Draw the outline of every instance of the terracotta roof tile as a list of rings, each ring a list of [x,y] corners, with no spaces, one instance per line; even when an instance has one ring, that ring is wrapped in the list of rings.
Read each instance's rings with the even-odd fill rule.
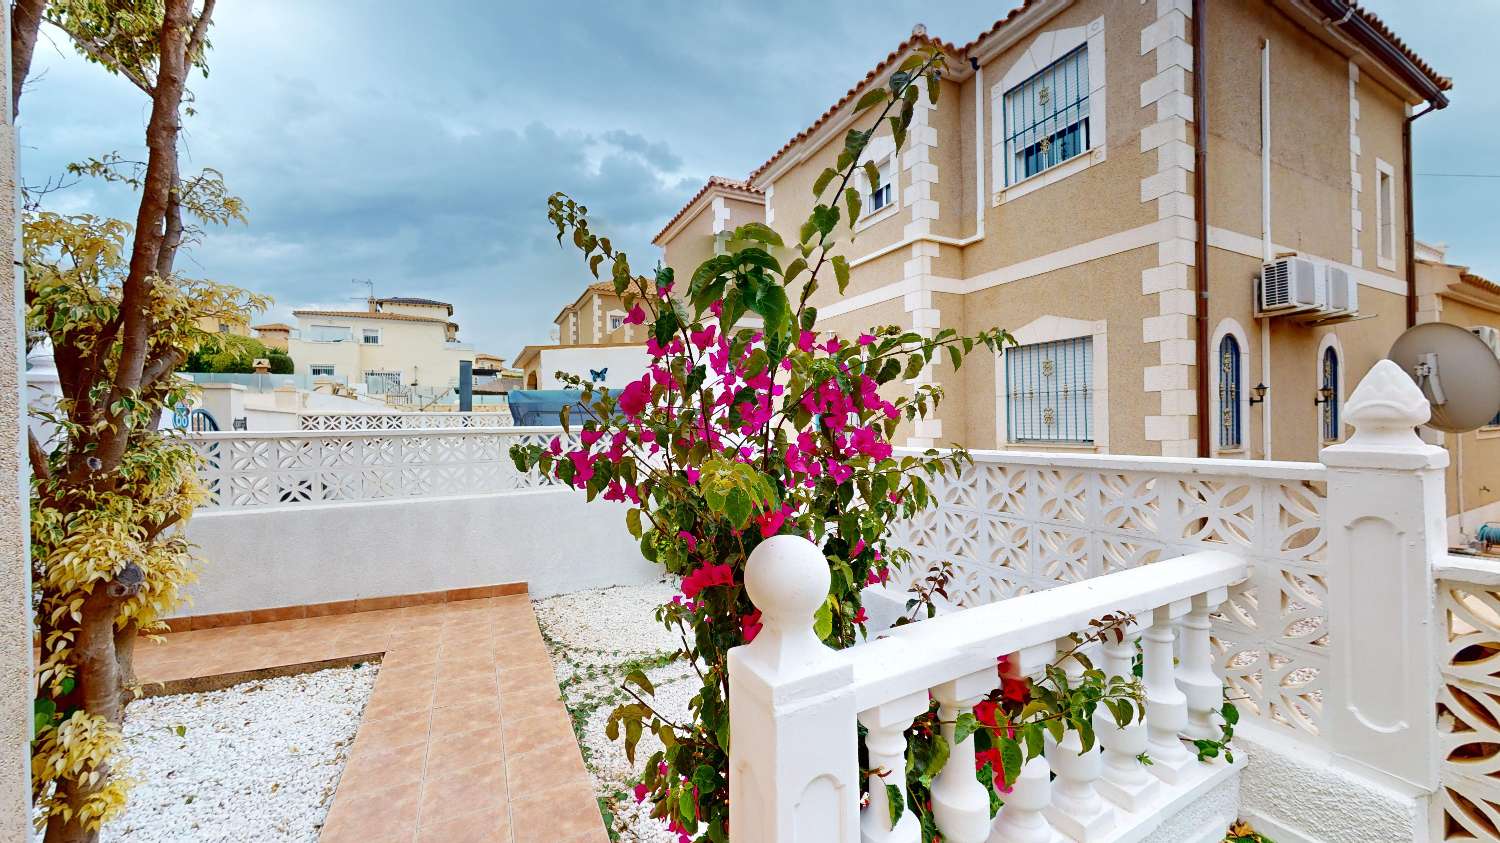
[[[375,319],[435,323],[447,325],[449,320],[436,317],[422,317],[395,313],[360,311],[293,310],[293,316],[316,316]]]
[[[1378,17],[1351,0],[1350,7],[1393,46],[1401,52],[1441,90],[1446,91],[1452,88],[1452,78],[1441,75],[1395,34],[1393,30]]]
[[[718,176],[710,176],[706,182],[682,207],[663,227],[653,238],[652,243],[657,244],[666,232],[682,218],[694,204],[712,188],[716,187],[735,192],[739,192],[763,199],[763,191],[753,187],[746,182]]]
[[[284,323],[268,323],[260,325],[251,326],[253,330],[279,330],[290,331],[292,327]]]

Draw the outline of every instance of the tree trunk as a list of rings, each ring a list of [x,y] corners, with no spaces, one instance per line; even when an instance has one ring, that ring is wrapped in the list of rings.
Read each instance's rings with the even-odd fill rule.
[[[82,617],[75,642],[76,664],[76,687],[63,704],[79,706],[89,713],[119,725],[122,721],[123,707],[121,679],[115,645],[114,621],[122,599],[111,594],[111,583],[97,581],[81,607]],[[75,818],[72,822],[62,822],[55,818],[48,824],[44,843],[95,843],[98,831],[85,829]],[[67,796],[67,802],[77,808],[95,787],[74,780],[60,780],[57,785]],[[108,779],[107,765],[101,772],[100,782]]]
[[[19,102],[31,63],[46,0],[15,0],[12,10],[11,25],[11,53],[12,113],[14,118],[19,112]]]

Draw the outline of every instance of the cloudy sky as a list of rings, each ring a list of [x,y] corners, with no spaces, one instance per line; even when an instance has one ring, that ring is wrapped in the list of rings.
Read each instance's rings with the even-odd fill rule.
[[[350,279],[371,280],[378,295],[424,295],[455,303],[461,338],[510,358],[525,342],[546,342],[551,317],[583,288],[588,273],[550,235],[543,206],[549,193],[561,189],[583,200],[641,268],[659,256],[648,240],[711,173],[741,178],[845,91],[921,21],[936,35],[963,44],[1016,4],[873,1],[852,5],[799,2],[543,3],[365,0],[231,0],[218,6],[208,78],[191,80],[198,112],[188,120],[184,147],[191,167],[216,167],[248,204],[250,223],[215,231],[178,264],[181,270],[273,294],[275,319],[302,305],[354,306],[365,290]],[[1500,188],[1500,172],[1500,62],[1493,44],[1500,33],[1500,5],[1488,0],[1457,0],[1434,7],[1402,0],[1365,2],[1456,84],[1451,108],[1418,121],[1416,171],[1467,176],[1421,176],[1417,183],[1418,236],[1450,243],[1452,258],[1500,278],[1500,238],[1493,235]],[[20,115],[23,179],[34,186],[58,174],[65,163],[112,151],[140,157],[149,103],[132,86],[79,59],[57,35],[44,30]],[[53,210],[134,217],[128,194],[84,182],[47,198]]]

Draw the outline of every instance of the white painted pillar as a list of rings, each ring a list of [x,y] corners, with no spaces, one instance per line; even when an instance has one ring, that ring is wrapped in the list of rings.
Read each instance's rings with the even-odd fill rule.
[[[989,796],[985,787],[979,783],[975,775],[975,748],[972,734],[959,743],[954,740],[957,719],[964,714],[971,714],[974,706],[997,685],[998,674],[992,669],[968,675],[932,688],[932,695],[940,702],[939,714],[942,732],[950,747],[949,759],[932,783],[931,791],[934,817],[944,840],[953,843],[984,843],[990,831]]]
[[[916,717],[926,712],[929,706],[927,693],[911,695],[861,713],[858,720],[867,728],[866,745],[871,773],[868,779],[869,805],[863,810],[861,820],[861,843],[920,843],[921,829],[916,814],[907,808],[906,755],[907,746],[904,732]],[[900,819],[892,824],[891,795],[886,786],[893,786],[899,790]],[[873,771],[885,771],[884,777]]]
[[[1187,699],[1188,722],[1185,732],[1190,739],[1217,739],[1220,735],[1218,710],[1223,703],[1223,682],[1216,670],[1210,645],[1211,613],[1227,599],[1227,589],[1216,589],[1192,598],[1192,608],[1181,623],[1180,664],[1177,673],[1177,683]]]
[[[831,582],[826,560],[818,548],[801,536],[785,535],[764,540],[749,556],[744,581],[751,600],[762,613],[763,628],[752,643],[731,649],[728,659],[732,740],[730,755],[730,838],[733,843],[857,843],[860,835],[857,731],[852,668],[832,658],[833,652],[813,632],[813,615],[826,597]]]
[[[1143,670],[1147,712],[1148,752],[1153,762],[1148,770],[1169,784],[1180,780],[1183,772],[1196,759],[1182,744],[1180,737],[1187,725],[1187,698],[1176,684],[1173,647],[1175,622],[1189,610],[1189,601],[1183,600],[1154,610],[1152,625],[1143,631]]]
[[[1436,789],[1441,752],[1434,710],[1439,684],[1439,630],[1435,629],[1433,563],[1446,553],[1444,473],[1449,461],[1446,450],[1423,442],[1413,430],[1428,420],[1431,408],[1421,391],[1397,364],[1382,359],[1367,374],[1344,404],[1344,419],[1356,431],[1346,442],[1323,449],[1321,459],[1328,468],[1327,530],[1329,579],[1328,611],[1330,660],[1326,679],[1325,735],[1333,751],[1430,792]]]
[[[1044,812],[1051,801],[1051,769],[1044,755],[1038,755],[1024,765],[994,822],[989,840],[995,843],[1055,843],[1057,835]]]
[[[1074,840],[1089,843],[1098,839],[1112,828],[1115,822],[1114,812],[1101,796],[1097,784],[1102,772],[1101,750],[1097,743],[1085,751],[1078,731],[1069,729],[1061,740],[1046,746],[1047,756],[1057,777],[1048,814],[1053,825]],[[1061,665],[1071,687],[1078,687],[1084,674],[1084,667],[1076,657],[1068,657]]]
[[[1102,794],[1116,805],[1130,812],[1140,811],[1161,786],[1159,781],[1147,773],[1143,764],[1138,760],[1141,753],[1146,752],[1148,734],[1142,713],[1123,728],[1119,727],[1110,713],[1102,707],[1094,714],[1095,730],[1103,749],[1103,768],[1098,786]],[[1132,623],[1120,641],[1109,637],[1102,645],[1101,667],[1108,677],[1127,677],[1131,675],[1135,646],[1140,639],[1139,626]]]

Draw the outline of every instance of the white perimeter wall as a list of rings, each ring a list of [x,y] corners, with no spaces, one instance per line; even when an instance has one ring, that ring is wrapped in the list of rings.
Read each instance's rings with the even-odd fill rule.
[[[557,371],[564,371],[589,380],[591,370],[608,369],[603,385],[615,390],[621,389],[631,381],[640,379],[651,363],[644,345],[586,347],[584,346],[541,349],[538,376],[539,389],[559,389],[564,385],[554,377]]]
[[[314,504],[222,511],[198,510],[186,530],[189,539],[199,545],[204,562],[197,582],[187,588],[191,603],[180,610],[180,615],[199,615],[428,592],[525,581],[534,596],[650,581],[660,575],[659,567],[645,561],[624,526],[624,506],[586,502],[582,493],[569,488],[438,498],[406,498],[358,503]]]

